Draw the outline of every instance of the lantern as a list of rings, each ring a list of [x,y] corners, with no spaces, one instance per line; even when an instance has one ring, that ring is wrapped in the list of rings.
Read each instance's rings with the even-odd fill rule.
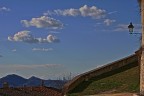
[[[128,27],[130,34],[132,34],[134,26],[133,27],[132,21]]]

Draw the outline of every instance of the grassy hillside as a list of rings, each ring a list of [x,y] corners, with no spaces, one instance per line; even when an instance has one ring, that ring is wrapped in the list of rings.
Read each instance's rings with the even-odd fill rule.
[[[128,65],[124,67],[114,71],[104,74],[101,75],[91,79],[87,81],[82,82],[82,83],[73,90],[70,92],[69,92],[68,96],[78,96],[89,95],[101,93],[111,93],[128,92],[138,92],[139,90],[139,67],[137,66],[137,62],[135,62],[133,63]]]

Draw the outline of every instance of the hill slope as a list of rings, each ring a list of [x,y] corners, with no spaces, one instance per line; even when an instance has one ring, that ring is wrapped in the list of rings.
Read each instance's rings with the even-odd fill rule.
[[[87,81],[84,81],[71,91],[70,91],[68,96],[78,96],[89,95],[103,93],[110,93],[108,92],[112,93],[125,92],[138,92],[139,90],[139,67],[136,61],[135,63],[131,65],[131,64],[122,68],[118,69],[120,70],[115,70],[111,72],[95,77]]]

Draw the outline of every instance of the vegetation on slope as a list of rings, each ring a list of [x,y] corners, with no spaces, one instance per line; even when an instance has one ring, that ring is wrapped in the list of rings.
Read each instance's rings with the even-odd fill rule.
[[[111,93],[128,92],[138,92],[139,90],[139,66],[137,66],[137,62],[135,62],[133,63],[128,65],[117,70],[115,70],[105,74],[103,74],[94,78],[91,78],[90,80],[82,82],[82,83],[73,90],[70,92],[69,92],[68,96],[78,96],[89,95],[103,93]]]

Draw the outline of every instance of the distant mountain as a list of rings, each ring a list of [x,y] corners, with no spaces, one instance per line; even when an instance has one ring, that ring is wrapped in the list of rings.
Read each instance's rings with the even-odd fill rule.
[[[9,75],[8,75],[0,79],[0,87],[2,87],[3,82],[8,82],[11,88],[12,87],[18,87],[23,85],[23,83],[27,82],[27,79],[24,78],[20,76],[13,74]]]
[[[63,86],[67,81],[65,80],[43,80],[37,77],[33,76],[31,78],[27,79],[24,78],[20,76],[13,74],[9,75],[8,75],[2,78],[0,78],[0,88],[4,87],[3,86],[3,83],[6,82],[8,82],[11,88],[12,87],[16,87],[31,86],[41,86],[42,80],[44,82],[44,86],[58,88],[56,89],[61,89]]]
[[[43,80],[34,76],[33,76],[27,80],[28,81],[24,83],[24,86],[40,86],[42,81]]]

